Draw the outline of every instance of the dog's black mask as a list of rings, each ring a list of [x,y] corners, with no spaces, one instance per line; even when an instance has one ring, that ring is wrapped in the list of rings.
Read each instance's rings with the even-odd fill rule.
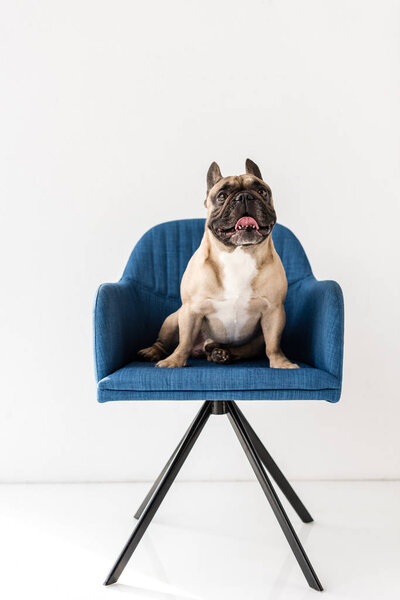
[[[208,193],[206,203],[210,202],[210,212],[207,224],[212,233],[223,243],[230,246],[254,245],[263,242],[271,233],[276,221],[276,215],[273,205],[271,190],[263,180],[258,166],[249,159],[246,160],[246,175],[223,177],[216,162],[210,166],[207,177]]]

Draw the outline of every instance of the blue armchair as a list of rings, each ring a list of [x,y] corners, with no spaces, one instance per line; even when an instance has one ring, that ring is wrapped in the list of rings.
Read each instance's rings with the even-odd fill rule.
[[[271,369],[266,358],[225,365],[198,359],[191,359],[185,369],[156,369],[153,364],[138,360],[136,351],[153,343],[164,319],[180,306],[180,281],[189,259],[199,245],[204,231],[204,218],[164,223],[152,228],[140,240],[132,252],[120,282],[102,284],[98,289],[94,312],[95,360],[99,403],[117,400],[205,400],[197,416],[136,513],[138,520],[136,527],[106,580],[106,585],[116,582],[154,515],[206,422],[210,414],[227,414],[310,586],[320,591],[322,587],[268,477],[268,471],[303,521],[310,522],[312,518],[236,404],[234,400],[324,400],[337,403],[341,395],[343,352],[344,312],[341,288],[335,281],[316,281],[301,244],[290,230],[278,223],[273,230],[274,245],[284,265],[288,281],[288,291],[285,305],[287,321],[282,340],[283,352],[300,365],[301,369]]]

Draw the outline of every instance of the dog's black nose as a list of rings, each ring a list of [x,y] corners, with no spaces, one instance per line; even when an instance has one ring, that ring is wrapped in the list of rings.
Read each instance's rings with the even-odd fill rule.
[[[250,194],[246,192],[241,192],[236,195],[235,200],[238,202],[246,202],[250,200],[253,200],[253,196]]]
[[[235,199],[236,203],[241,205],[244,209],[246,213],[248,212],[249,208],[249,203],[250,201],[254,201],[254,198],[250,193],[246,192],[240,192],[236,195]]]

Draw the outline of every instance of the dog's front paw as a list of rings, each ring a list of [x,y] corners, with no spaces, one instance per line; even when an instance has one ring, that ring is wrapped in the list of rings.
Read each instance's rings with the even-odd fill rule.
[[[163,349],[159,344],[155,343],[152,346],[139,350],[138,355],[143,359],[149,361],[158,361],[165,356],[166,352]]]
[[[155,366],[161,368],[178,368],[186,366],[186,360],[182,359],[179,357],[172,355],[170,355],[170,356],[164,359],[157,362]]]
[[[269,359],[271,368],[284,369],[296,369],[301,368],[297,364],[292,362],[286,358],[283,354],[278,354],[280,355],[271,356]]]

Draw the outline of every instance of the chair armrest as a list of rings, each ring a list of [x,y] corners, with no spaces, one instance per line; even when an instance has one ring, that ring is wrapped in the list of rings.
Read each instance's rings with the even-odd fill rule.
[[[341,383],[342,375],[344,332],[344,307],[342,290],[335,281],[318,281],[312,275],[289,287],[285,305],[287,317],[287,321],[282,343],[289,356],[333,374]]]
[[[117,283],[107,283],[100,285],[97,292],[94,309],[94,346],[96,375],[97,381],[109,375],[132,360],[141,343],[143,324],[143,303],[140,298],[140,293],[132,280],[122,280]]]

